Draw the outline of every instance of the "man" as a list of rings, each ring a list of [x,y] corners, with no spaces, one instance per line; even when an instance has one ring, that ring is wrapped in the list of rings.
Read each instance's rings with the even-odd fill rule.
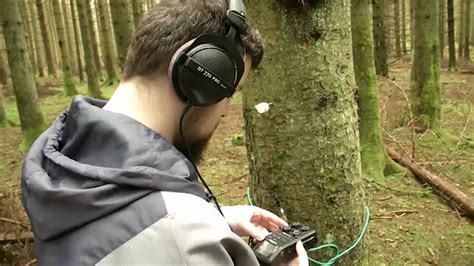
[[[239,13],[228,13],[229,5],[226,0],[163,0],[143,20],[138,27],[128,51],[121,83],[109,102],[75,96],[68,112],[63,113],[45,133],[35,142],[26,158],[22,178],[22,198],[34,231],[37,260],[40,265],[258,265],[257,260],[251,249],[239,236],[248,236],[261,240],[271,231],[277,231],[287,223],[275,215],[258,207],[242,206],[221,207],[211,205],[205,192],[197,182],[197,173],[193,164],[187,157],[198,160],[211,136],[228,107],[229,99],[225,98],[215,103],[203,104],[198,96],[194,101],[181,86],[193,78],[228,89],[219,73],[222,67],[204,66],[195,52],[187,62],[195,62],[207,80],[193,72],[183,81],[173,75],[187,75],[179,60],[203,33],[225,34],[234,27],[240,31],[240,48],[243,66],[233,87],[241,88],[251,69],[260,63],[264,48],[257,32],[252,26],[247,29],[238,23]],[[301,243],[298,243],[298,258],[290,263],[297,265],[307,265],[307,256]],[[231,54],[234,48],[221,44],[215,36],[217,53],[228,48]],[[236,15],[236,24],[227,24],[232,14]],[[197,82],[189,90],[208,90],[199,87]],[[209,44],[199,51],[211,51]],[[230,70],[240,68],[236,62]]]

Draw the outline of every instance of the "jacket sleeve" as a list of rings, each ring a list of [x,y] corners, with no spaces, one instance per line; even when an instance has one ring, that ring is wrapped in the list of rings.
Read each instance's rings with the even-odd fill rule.
[[[168,215],[143,231],[101,260],[97,265],[247,265],[259,265],[257,260],[250,247],[240,237],[233,233],[225,220],[216,209],[203,200],[193,195],[171,192],[163,192]]]

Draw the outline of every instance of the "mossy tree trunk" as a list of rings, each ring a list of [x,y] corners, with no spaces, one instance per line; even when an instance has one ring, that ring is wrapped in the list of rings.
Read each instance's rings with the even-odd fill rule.
[[[132,0],[133,11],[133,15],[134,21],[135,26],[138,26],[143,16],[143,12],[144,13],[142,0]]]
[[[48,25],[46,21],[45,9],[44,2],[46,0],[36,0],[36,4],[37,8],[39,21],[45,52],[46,59],[46,63],[49,75],[52,76],[56,75],[57,70],[55,64],[53,47],[51,39],[51,34],[48,29]]]
[[[44,77],[45,75],[45,52],[43,39],[41,33],[41,29],[39,21],[39,18],[37,10],[36,5],[32,4],[28,5],[31,9],[32,20],[34,32],[34,40],[36,52],[35,51],[36,56],[36,60],[35,60],[37,65],[36,69],[37,69],[39,77]]]
[[[454,8],[454,0],[447,0],[447,4],[448,30],[448,38],[449,60],[449,70],[452,71],[457,71],[456,55],[455,38],[455,29]]]
[[[361,180],[360,153],[355,95],[356,91],[352,61],[352,55],[349,0],[327,0],[323,2],[305,2],[304,8],[296,1],[287,2],[279,0],[255,1],[247,0],[249,15],[261,30],[267,44],[265,61],[244,92],[244,111],[247,145],[251,177],[249,182],[256,204],[279,214],[278,201],[290,220],[308,223],[318,228],[321,243],[334,243],[347,246],[355,240],[360,231],[363,215],[364,200]],[[354,264],[364,259],[364,247],[359,247],[342,259],[342,264]],[[261,102],[272,103],[270,110],[262,114],[257,113],[254,106]]]
[[[34,141],[41,132],[46,128],[43,116],[41,112],[36,89],[35,79],[30,66],[30,62],[25,36],[25,31],[19,7],[19,1],[15,0],[4,0],[0,12],[0,18],[3,22],[4,34],[14,91],[22,129],[22,138],[21,149],[26,150]]]
[[[401,41],[400,16],[400,1],[398,0],[394,0],[394,17],[395,37],[395,49],[396,55],[398,58],[401,57],[402,53]]]
[[[81,32],[82,40],[82,45],[84,52],[86,73],[87,75],[88,95],[97,98],[102,98],[102,97],[98,80],[96,66],[94,62],[92,44],[91,40],[90,25],[89,25],[86,13],[87,11],[87,7],[86,2],[90,0],[77,0],[77,9],[78,13]]]
[[[100,33],[102,49],[104,53],[104,63],[107,74],[107,78],[109,83],[115,81],[117,78],[117,74],[116,74],[114,58],[116,58],[114,44],[112,40],[114,39],[112,30],[107,1],[103,0],[99,0],[98,4],[100,23],[100,29],[101,35]]]
[[[79,77],[80,82],[84,82],[85,81],[83,68],[83,62],[86,60],[83,60],[83,50],[84,50],[82,46],[83,41],[81,35],[81,26],[79,22],[79,18],[77,10],[77,0],[70,0],[71,2],[71,10],[73,25],[74,31],[74,35],[76,40],[75,45],[76,43],[76,48],[77,54],[76,54]]]
[[[444,56],[444,52],[446,45],[445,39],[446,27],[446,0],[438,0],[439,2],[439,30],[440,50],[440,55],[442,59]]]
[[[7,120],[4,101],[3,90],[4,86],[6,86],[8,79],[6,67],[7,63],[5,59],[4,55],[3,36],[2,29],[0,26],[0,128],[7,126]]]
[[[465,11],[465,0],[460,0],[459,3],[459,15],[458,19],[459,23],[458,32],[458,57],[461,58],[462,58],[464,49],[464,32],[465,28],[464,24],[465,20],[464,16],[465,14],[464,9]]]
[[[439,18],[439,5],[432,5],[432,0],[418,0],[415,4],[415,41],[414,62],[412,70],[412,98],[411,103],[414,114],[417,119],[417,126],[424,131],[428,128],[435,130],[439,129],[441,118],[441,98],[440,79],[439,34],[438,20]],[[430,8],[425,7],[430,6]]]
[[[9,70],[8,63],[6,59],[6,50],[4,40],[3,32],[3,28],[1,26],[0,29],[0,84],[8,85],[8,79],[10,71]]]
[[[389,173],[393,172],[396,168],[395,164],[387,156],[382,142],[379,107],[374,60],[372,26],[370,15],[372,11],[371,6],[371,0],[352,0],[351,17],[354,64],[355,75],[358,88],[358,100],[359,128],[361,151],[362,170],[367,175],[369,179],[379,179],[383,177],[385,172]]]
[[[67,38],[63,19],[61,9],[61,4],[57,1],[53,1],[53,9],[56,29],[58,37],[58,44],[60,51],[61,57],[64,86],[64,94],[67,96],[72,96],[77,94],[77,92],[74,84],[73,77],[71,72],[70,59],[69,60],[70,53],[69,48],[67,44]]]
[[[403,54],[407,54],[408,50],[407,49],[406,41],[407,43],[406,28],[406,0],[401,0],[402,7],[401,8],[401,34],[402,50]]]
[[[90,31],[92,44],[94,61],[98,75],[101,76],[102,74],[102,70],[100,56],[100,52],[97,33],[95,26],[94,19],[94,15],[97,11],[94,0],[91,5],[91,1],[86,1],[87,15],[88,23]]]
[[[388,65],[387,61],[388,57],[387,53],[386,34],[387,34],[386,27],[386,18],[385,14],[387,7],[385,4],[385,0],[373,0],[373,25],[375,58],[376,74],[382,76],[388,76]]]
[[[71,2],[67,1],[63,1],[61,4],[62,11],[64,15],[65,28],[66,32],[67,41],[69,54],[68,59],[69,57],[69,65],[71,69],[72,74],[77,76],[79,73],[78,74],[77,61],[77,56],[76,45],[75,45],[77,41],[73,33],[74,33],[74,29],[72,26],[72,16],[70,12],[71,10],[69,6]]]
[[[464,29],[464,47],[463,58],[468,61],[472,60],[470,58],[470,36],[471,16],[471,0],[464,0],[465,4],[465,11],[464,16],[465,14]]]
[[[132,9],[130,5],[128,0],[115,0],[110,2],[111,14],[113,27],[117,49],[117,53],[119,61],[120,67],[122,67],[126,56],[127,50],[131,40],[133,34],[134,28]]]

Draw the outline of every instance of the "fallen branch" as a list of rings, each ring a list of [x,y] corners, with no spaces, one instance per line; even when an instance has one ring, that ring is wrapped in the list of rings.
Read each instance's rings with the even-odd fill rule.
[[[398,163],[403,166],[410,169],[414,175],[422,181],[428,184],[444,195],[451,199],[465,211],[468,216],[474,217],[474,198],[470,197],[461,191],[456,187],[447,182],[440,178],[432,174],[418,165],[414,163],[412,163],[410,159],[403,156],[391,148],[387,147],[386,150],[390,157]]]
[[[14,243],[22,241],[33,241],[34,237],[32,233],[30,232],[22,232],[20,233],[0,233],[0,244]]]
[[[0,217],[0,221],[1,221],[13,224],[18,225],[26,229],[28,229],[28,226],[18,221],[2,217]]]

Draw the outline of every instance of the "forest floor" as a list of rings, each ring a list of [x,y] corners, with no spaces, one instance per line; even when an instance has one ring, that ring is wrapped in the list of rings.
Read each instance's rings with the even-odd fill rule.
[[[422,185],[408,171],[396,175],[383,178],[364,177],[372,215],[368,233],[369,265],[474,265],[474,225],[446,202],[438,196],[428,187]],[[402,92],[402,88],[408,88],[410,77],[410,64],[404,59],[391,64],[390,79],[379,79],[380,102],[385,144],[408,156],[415,150],[415,160],[423,167],[454,184],[467,194],[474,196],[474,124],[472,120],[474,97],[474,74],[465,69],[460,72],[442,72],[441,80],[443,87],[443,138],[431,131],[413,136],[411,128],[407,124],[407,104]],[[234,97],[230,111],[217,130],[206,153],[206,159],[201,168],[206,179],[222,204],[245,204],[248,173],[248,164],[245,147],[240,139],[244,132],[241,102],[241,97]],[[0,202],[0,237],[6,233],[20,233],[28,230],[28,220],[21,206],[19,195],[19,178],[23,155],[19,150],[21,132],[17,126],[0,130]],[[29,242],[18,242],[0,246],[0,265],[17,265],[34,264],[34,257]],[[59,89],[46,85],[41,88],[41,105],[48,121],[52,121],[62,111],[67,109],[70,99],[60,95]],[[13,97],[7,97],[8,118],[15,124],[19,124]],[[114,88],[104,88],[105,95],[110,96]],[[351,243],[336,243],[340,246],[346,247]],[[81,92],[85,93],[85,87],[81,87]],[[416,145],[413,150],[413,139]]]

